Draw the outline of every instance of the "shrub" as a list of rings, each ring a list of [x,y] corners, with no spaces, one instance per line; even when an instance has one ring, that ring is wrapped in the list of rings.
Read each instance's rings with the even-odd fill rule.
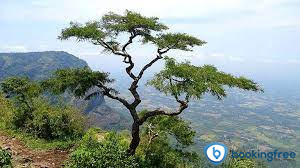
[[[58,139],[73,139],[82,136],[84,132],[85,122],[85,118],[79,111],[74,108],[70,106],[58,105],[52,105],[47,101],[40,97],[32,99],[32,111],[29,111],[21,106],[13,107],[11,102],[0,95],[0,113],[1,117],[0,122],[7,128],[17,130],[21,130],[31,134],[37,137],[49,140]]]
[[[200,167],[200,158],[198,154],[192,150],[186,149],[194,144],[194,139],[195,133],[188,122],[185,121],[178,117],[161,116],[157,116],[149,119],[146,123],[147,127],[142,127],[142,134],[141,143],[138,149],[137,153],[143,162],[143,167],[149,167],[170,168],[168,167],[177,168],[187,168]]]
[[[6,99],[5,98],[1,92],[0,93],[0,122],[1,126],[5,126],[6,127],[10,122],[11,120],[12,122],[12,118],[13,116],[12,115],[14,110],[13,107],[12,103]]]
[[[82,114],[77,110],[69,106],[55,106],[51,105],[46,101],[42,99],[35,99],[33,102],[35,109],[32,114],[32,119],[27,121],[25,126],[25,130],[41,138],[48,139],[61,139],[76,138],[82,136],[84,131],[85,120]]]
[[[65,139],[70,138],[77,137],[82,135],[84,130],[84,118],[82,114],[77,110],[71,107],[67,106],[54,106],[52,105],[42,97],[43,90],[39,83],[31,80],[27,78],[19,77],[12,77],[0,82],[0,88],[4,94],[5,97],[10,99],[6,101],[2,95],[0,101],[0,106],[5,107],[7,111],[4,113],[2,109],[0,112],[5,114],[3,120],[6,124],[5,125],[18,130],[24,130],[29,133],[31,133],[41,138],[48,139]],[[10,106],[12,103],[14,107]]]
[[[98,130],[90,129],[83,138],[81,145],[71,154],[67,168],[87,168],[85,167],[94,168],[135,168],[140,166],[135,156],[129,156],[126,151],[128,147],[128,140],[127,140],[113,132],[108,133],[104,133]]]
[[[12,168],[12,164],[11,162],[12,156],[11,158],[11,153],[6,150],[4,150],[0,148],[0,167],[3,168]]]

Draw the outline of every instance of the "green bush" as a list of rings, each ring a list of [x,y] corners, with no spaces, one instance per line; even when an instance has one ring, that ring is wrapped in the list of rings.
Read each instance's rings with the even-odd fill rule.
[[[7,151],[0,148],[0,167],[3,168],[12,168],[12,164],[11,161],[12,157],[10,152]]]
[[[67,167],[70,168],[87,168],[85,167],[92,168],[134,168],[139,167],[138,159],[133,156],[128,156],[126,150],[128,147],[128,141],[115,133],[104,133],[98,130],[90,129],[83,138],[81,145],[71,154]]]
[[[2,122],[5,122],[5,126],[17,130],[25,131],[34,135],[40,138],[49,139],[68,139],[80,136],[83,134],[85,124],[83,115],[77,110],[69,106],[56,105],[52,105],[42,97],[44,91],[38,82],[32,81],[28,78],[16,77],[12,77],[0,82],[0,88],[2,91],[4,93],[0,95],[0,106],[5,108],[5,111],[1,110],[0,113],[3,117]]]
[[[59,105],[56,106],[52,105],[47,101],[41,98],[37,98],[33,99],[32,103],[33,111],[28,111],[21,106],[15,107],[11,106],[8,100],[2,99],[0,97],[0,106],[5,108],[1,108],[0,113],[2,117],[0,122],[6,126],[6,128],[11,128],[11,129],[24,131],[33,135],[37,137],[49,140],[60,139],[72,139],[80,137],[84,134],[85,121],[85,117],[77,110],[69,106],[65,106]]]
[[[142,132],[141,141],[140,145],[137,151],[137,155],[142,159],[143,167],[166,168],[189,168],[200,167],[200,157],[197,153],[187,148],[193,145],[195,133],[191,127],[190,128],[190,123],[185,121],[178,117],[160,116],[149,118],[146,124],[147,126],[142,128]]]
[[[50,105],[47,101],[40,99],[33,100],[35,109],[32,113],[32,119],[27,121],[25,125],[25,131],[32,133],[40,138],[49,139],[62,139],[75,138],[79,137],[83,135],[85,122],[84,118],[81,113],[77,110],[69,106],[54,106]]]
[[[8,126],[5,124],[8,124],[11,120],[12,122],[12,117],[13,117],[12,115],[14,110],[13,108],[13,104],[8,100],[4,98],[3,94],[0,91],[0,117],[1,115],[0,120],[1,127],[2,126]]]

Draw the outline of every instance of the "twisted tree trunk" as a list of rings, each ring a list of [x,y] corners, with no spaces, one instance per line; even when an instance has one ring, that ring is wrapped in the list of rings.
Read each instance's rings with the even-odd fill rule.
[[[136,150],[139,145],[140,141],[140,134],[139,136],[140,130],[140,124],[138,122],[134,121],[134,123],[132,125],[132,129],[131,133],[132,135],[132,139],[128,150],[128,154],[130,155],[134,155]]]

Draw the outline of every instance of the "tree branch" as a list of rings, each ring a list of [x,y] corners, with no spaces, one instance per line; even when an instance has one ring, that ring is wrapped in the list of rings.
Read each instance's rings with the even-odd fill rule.
[[[125,44],[124,45],[122,48],[122,50],[125,54],[126,52],[126,47],[130,45],[133,41],[133,39],[139,34],[137,34],[133,31],[131,31],[131,36],[129,38],[128,42]]]
[[[120,52],[119,52],[112,48],[109,44],[104,41],[100,39],[96,41],[98,42],[93,44],[98,45],[100,45],[106,49],[110,50],[113,54],[118,55],[125,57],[127,57],[127,54]]]
[[[166,52],[170,50],[166,50],[162,52],[161,51],[159,48],[158,51],[157,49],[158,55],[156,57],[143,67],[136,78],[132,83],[130,89],[129,89],[133,95],[135,99],[133,103],[131,104],[136,107],[137,107],[141,101],[140,97],[137,91],[136,90],[138,86],[138,83],[143,76],[144,72],[154,64],[154,63],[163,58],[162,54],[166,53]]]
[[[104,95],[112,99],[118,100],[120,102],[125,106],[128,108],[130,107],[130,105],[127,101],[127,100],[124,99],[114,95],[110,93],[112,90],[112,89],[105,86],[101,84],[99,84],[96,86],[103,90],[102,93]]]
[[[180,114],[187,108],[188,108],[188,101],[177,100],[181,103],[180,104],[179,108],[176,112],[170,113],[169,113],[163,110],[159,110],[159,109],[148,112],[143,116],[140,118],[139,123],[140,124],[142,125],[148,118],[153,117],[158,115],[175,116],[179,115]]]

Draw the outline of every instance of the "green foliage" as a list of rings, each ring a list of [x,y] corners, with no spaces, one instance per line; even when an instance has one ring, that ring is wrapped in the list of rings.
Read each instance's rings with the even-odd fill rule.
[[[150,167],[165,168],[174,167],[172,168],[191,167],[200,167],[201,163],[200,164],[200,159],[198,154],[194,152],[189,152],[181,149],[177,149],[172,146],[166,139],[160,138],[158,138],[154,141],[148,146],[143,146],[145,145],[141,144],[142,151],[138,151],[137,155],[138,155],[142,158],[143,162],[143,167]]]
[[[72,152],[67,166],[69,168],[87,168],[85,167],[94,168],[135,168],[140,166],[134,156],[128,156],[126,151],[128,147],[128,141],[123,138],[119,135],[113,132],[109,133],[104,133],[98,130],[92,130],[94,129],[88,131],[84,137],[82,142],[79,148]]]
[[[177,49],[185,51],[192,51],[192,49],[191,48],[195,46],[201,46],[205,44],[206,42],[194,37],[189,35],[185,33],[168,33],[164,34],[160,34],[156,36],[158,37],[148,37],[143,40],[144,43],[149,42],[151,42],[157,45],[158,48],[163,49]]]
[[[89,22],[83,25],[78,23],[71,22],[70,27],[63,30],[59,38],[63,40],[69,39],[71,37],[75,37],[79,41],[90,41],[94,43],[100,42],[97,40],[107,40],[108,43],[112,45],[115,49],[119,48],[119,43],[115,40],[119,33],[127,32],[128,33],[133,33],[137,35],[144,36],[150,36],[152,31],[161,31],[167,29],[167,27],[161,23],[158,22],[158,18],[154,17],[146,17],[141,15],[141,14],[130,11],[126,11],[124,15],[114,14],[116,13],[111,12],[103,16],[100,21]]]
[[[3,93],[4,93],[6,98],[10,98],[13,102],[15,106],[14,114],[12,120],[11,119],[12,124],[19,128],[24,127],[25,127],[25,125],[26,121],[32,119],[32,113],[34,109],[33,104],[33,98],[34,98],[40,95],[42,91],[38,83],[34,82],[27,78],[19,77],[10,77],[0,83],[1,89]]]
[[[154,131],[152,132],[157,132],[157,134],[167,140],[169,136],[170,136],[174,137],[179,144],[179,145],[186,146],[192,145],[194,142],[194,138],[196,134],[196,132],[192,130],[191,126],[190,128],[190,123],[177,116],[169,117],[171,116],[158,116],[150,118],[149,119],[146,124],[149,127],[145,127],[145,132]]]
[[[13,104],[14,103],[12,103],[4,97],[3,92],[2,94],[0,90],[0,117],[1,115],[0,120],[0,124],[4,124],[5,127],[6,125],[6,120],[11,121],[13,116],[12,115],[15,109],[14,110]]]
[[[46,150],[57,149],[64,150],[69,149],[75,145],[77,142],[78,144],[78,139],[59,139],[49,140],[38,138],[32,134],[31,133],[27,133],[21,130],[9,129],[6,127],[1,126],[2,123],[0,123],[0,131],[9,137],[18,139],[22,141],[26,147],[36,150]]]
[[[12,168],[12,162],[11,164],[12,157],[11,153],[6,150],[4,150],[0,148],[0,167],[3,168]]]
[[[174,96],[178,96],[185,95],[189,97],[200,99],[204,93],[210,93],[220,99],[226,96],[224,86],[232,87],[236,87],[241,89],[255,91],[261,91],[261,89],[256,83],[251,80],[247,79],[243,77],[238,77],[218,71],[215,67],[210,65],[206,65],[199,67],[192,65],[188,62],[181,63],[177,63],[174,59],[166,57],[165,60],[166,60],[165,69],[156,74],[154,78],[147,83],[151,85],[160,91]]]
[[[229,162],[230,163],[225,164],[224,168],[264,168],[266,167],[262,162],[251,159],[243,158],[231,158]]]
[[[66,91],[70,91],[76,95],[74,96],[80,97],[84,96],[88,90],[95,86],[113,82],[113,80],[109,79],[107,73],[93,71],[86,67],[87,68],[73,69],[66,69],[58,70],[54,73],[53,77],[49,79],[42,82],[42,84],[43,88],[49,90],[53,93],[57,94],[61,94],[65,92]]]
[[[151,117],[145,124],[142,135],[142,141],[139,150],[137,154],[141,159],[144,167],[152,167],[167,168],[172,167],[176,168],[187,167],[200,167],[200,158],[197,153],[185,149],[194,143],[195,132],[190,128],[189,123],[185,121],[178,117],[162,116]]]
[[[129,32],[134,31],[138,34],[143,36],[150,35],[151,31],[160,31],[168,29],[168,27],[157,21],[160,20],[156,17],[145,17],[138,13],[130,11],[127,10],[124,15],[119,15],[112,12],[109,13],[103,16],[101,21],[104,30],[110,33],[117,35],[122,32]]]
[[[34,102],[35,109],[32,114],[32,120],[27,121],[25,129],[28,132],[32,133],[40,138],[49,139],[70,139],[68,138],[74,139],[82,136],[84,131],[85,123],[85,119],[78,110],[69,106],[56,106],[50,105],[47,101],[40,99],[36,99]]]
[[[1,82],[1,88],[3,92],[4,93],[5,93],[7,97],[17,97],[15,98],[23,102],[26,98],[27,99],[38,96],[41,92],[41,90],[38,84],[34,82],[32,82],[29,78],[17,77],[10,77],[5,80],[6,81]]]
[[[70,24],[70,28],[65,29],[63,30],[61,36],[58,38],[63,39],[68,39],[69,37],[76,36],[78,41],[91,39],[89,40],[95,40],[100,39],[105,37],[105,33],[99,29],[99,22],[89,22],[84,25],[84,26],[78,23],[71,22]]]
[[[255,164],[252,160],[248,159],[231,159],[230,163],[229,164],[228,168],[254,168]]]
[[[9,110],[1,113],[5,113],[3,120],[6,126],[15,129],[20,129],[32,134],[40,138],[49,139],[60,139],[75,138],[80,136],[83,134],[84,124],[84,119],[80,112],[68,106],[57,106],[51,105],[45,100],[40,96],[42,94],[42,90],[39,84],[36,82],[31,81],[27,78],[12,77],[7,79],[1,83],[1,88],[7,98],[9,98],[14,105],[14,107],[10,106],[10,103],[1,98],[1,105],[5,106]]]
[[[69,27],[63,30],[59,38],[60,39],[65,40],[74,37],[79,41],[89,41],[97,45],[101,45],[105,48],[104,50],[112,52],[111,49],[117,51],[121,51],[122,47],[120,43],[117,39],[120,33],[126,33],[130,34],[131,43],[134,37],[140,36],[143,43],[148,43],[150,42],[156,45],[159,49],[163,50],[176,49],[187,51],[191,51],[191,47],[200,46],[206,43],[206,42],[184,33],[161,33],[169,28],[165,24],[160,23],[158,17],[147,17],[135,12],[130,11],[126,11],[123,15],[116,14],[112,12],[105,15],[98,21],[94,21],[83,24],[75,23],[71,22]]]

